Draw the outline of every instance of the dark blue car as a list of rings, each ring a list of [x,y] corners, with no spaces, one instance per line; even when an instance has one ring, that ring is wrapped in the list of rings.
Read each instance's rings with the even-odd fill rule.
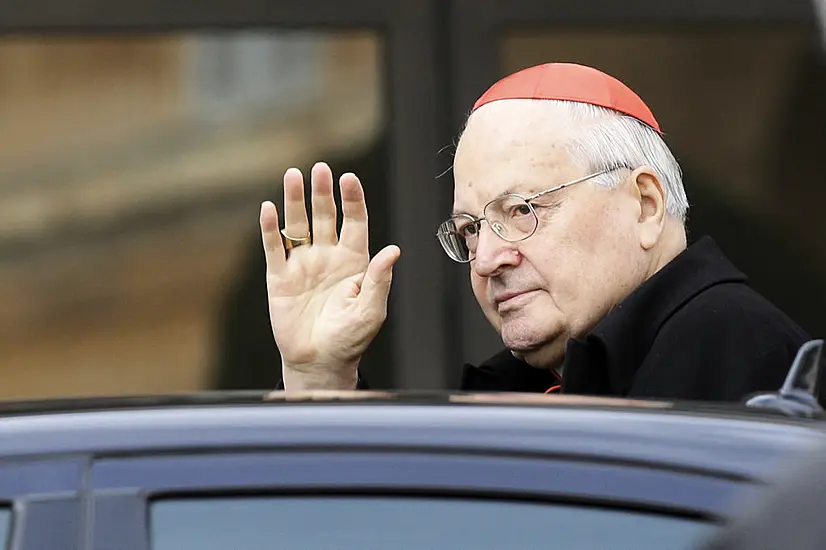
[[[556,396],[343,394],[297,396],[257,393],[231,393],[155,398],[127,398],[7,404],[0,411],[0,540],[14,550],[53,550],[466,549],[535,549],[539,548],[654,550],[694,548],[716,531],[737,504],[760,493],[773,476],[826,444],[820,420],[796,418],[756,410]]]
[[[252,550],[275,549],[340,550],[565,549],[658,550],[699,548],[715,537],[744,504],[762,498],[778,476],[814,454],[826,452],[823,412],[816,398],[826,362],[822,340],[804,346],[779,392],[756,396],[741,407],[540,395],[478,394],[413,395],[369,392],[292,394],[236,393],[12,403],[0,404],[0,541],[13,550]]]

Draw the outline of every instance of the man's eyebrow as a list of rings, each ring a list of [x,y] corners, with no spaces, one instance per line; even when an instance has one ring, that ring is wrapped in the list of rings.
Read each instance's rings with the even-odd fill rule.
[[[511,188],[507,188],[490,200],[494,200],[501,197],[515,193]],[[473,217],[477,217],[469,212],[458,209],[454,209],[451,214],[451,216],[464,215],[469,215]]]

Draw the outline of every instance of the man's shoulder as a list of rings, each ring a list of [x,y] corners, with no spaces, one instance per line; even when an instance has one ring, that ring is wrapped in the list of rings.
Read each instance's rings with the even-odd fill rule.
[[[743,282],[724,282],[709,287],[696,294],[673,313],[663,324],[660,332],[688,331],[693,336],[703,334],[712,339],[739,337],[746,338],[757,348],[781,344],[798,347],[810,338],[800,326],[768,299]]]
[[[708,400],[737,400],[753,392],[780,388],[798,350],[809,338],[803,329],[767,299],[743,283],[728,282],[709,287],[688,300],[663,323],[636,378],[633,394],[665,396],[673,398]]]
[[[661,326],[654,343],[657,348],[683,349],[682,353],[688,352],[683,346],[690,342],[693,355],[712,356],[722,361],[728,355],[733,355],[737,361],[748,358],[753,361],[772,360],[790,364],[798,349],[811,338],[799,325],[766,298],[744,283],[728,282],[712,286],[700,292],[672,314]]]

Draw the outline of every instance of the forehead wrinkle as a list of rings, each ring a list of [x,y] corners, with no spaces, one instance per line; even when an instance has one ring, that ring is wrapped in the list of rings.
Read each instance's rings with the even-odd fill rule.
[[[571,165],[568,143],[572,129],[571,124],[557,108],[549,108],[548,103],[530,100],[505,100],[485,105],[470,116],[463,133],[459,140],[454,161],[454,202],[453,215],[462,214],[476,215],[465,210],[469,204],[456,205],[456,191],[462,191],[465,201],[479,202],[479,210],[491,200],[503,195],[516,193],[527,196],[549,189],[579,175],[579,169]],[[513,180],[514,172],[532,176]]]

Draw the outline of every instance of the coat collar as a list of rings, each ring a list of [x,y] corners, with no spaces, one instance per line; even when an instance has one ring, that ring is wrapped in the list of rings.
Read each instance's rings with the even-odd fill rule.
[[[745,282],[747,277],[729,261],[710,237],[702,237],[672,260],[635,290],[598,322],[584,338],[568,340],[563,371],[565,393],[623,395],[630,390],[635,375],[664,323],[687,302],[711,286],[728,282]]]

